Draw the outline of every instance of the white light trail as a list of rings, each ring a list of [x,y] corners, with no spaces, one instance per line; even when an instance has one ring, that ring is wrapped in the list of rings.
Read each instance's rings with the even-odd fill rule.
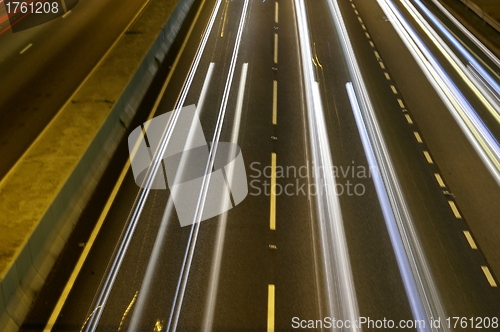
[[[218,0],[213,10],[209,21],[205,29],[201,43],[199,44],[195,58],[192,63],[189,74],[182,88],[182,92],[178,98],[175,109],[163,134],[159,145],[154,154],[153,160],[144,180],[142,188],[134,203],[135,208],[131,210],[128,217],[129,223],[124,229],[120,237],[120,240],[113,254],[114,259],[109,262],[105,276],[101,282],[102,286],[93,307],[90,311],[95,313],[88,322],[84,329],[87,332],[96,330],[117,276],[133,235],[143,209],[150,192],[151,187],[161,164],[161,160],[164,154],[181,110],[192,82],[195,75],[203,53],[221,2],[221,0]],[[158,99],[154,107],[157,107]]]
[[[392,2],[387,0],[378,0],[379,4],[387,16],[391,18],[390,21],[401,38],[448,109],[479,156],[498,184],[500,184],[500,146],[489,130],[429,50]],[[465,82],[489,111],[492,116],[500,123],[500,116],[482,93],[472,82],[466,74],[470,72],[459,60],[437,34],[429,29],[427,22],[423,22],[419,13],[405,0],[400,0],[420,26]]]
[[[313,177],[319,191],[316,196],[318,223],[320,233],[324,268],[325,266],[326,292],[329,314],[345,321],[353,322],[359,320],[359,312],[348,251],[340,205],[336,190],[336,181],[331,171],[320,172]],[[314,69],[312,65],[312,57],[311,44],[304,0],[295,0],[295,5],[298,27],[305,93],[306,97],[306,113],[308,117],[309,129],[309,139],[311,146],[312,163],[315,169],[331,170],[333,165],[325,122],[319,87],[314,77]],[[357,326],[353,326],[349,329],[343,329],[343,331],[362,331]]]
[[[362,76],[337,0],[328,0],[333,19],[337,28],[337,32],[342,45],[353,83],[352,87],[358,97],[357,102],[362,113],[372,148],[376,157],[390,203],[392,214],[397,225],[398,234],[393,234],[393,247],[398,263],[413,314],[416,319],[425,319],[427,327],[419,331],[435,331],[428,326],[430,321],[440,316],[442,321],[446,316],[424,255],[398,179],[392,163]],[[387,209],[387,205],[381,201],[381,209]],[[396,230],[388,227],[391,223],[387,223],[389,232]],[[403,246],[397,244],[400,240]],[[418,296],[414,293],[416,288]]]
[[[203,183],[195,213],[194,222],[192,227],[184,260],[170,316],[168,325],[166,331],[176,331],[181,310],[192,261],[195,249],[201,220],[208,192],[209,186],[218,146],[226,111],[233,80],[244,28],[248,11],[249,0],[245,0],[240,19],[234,47],[231,59],[228,76],[225,86],[222,100],[208,158],[208,161],[203,179]]]

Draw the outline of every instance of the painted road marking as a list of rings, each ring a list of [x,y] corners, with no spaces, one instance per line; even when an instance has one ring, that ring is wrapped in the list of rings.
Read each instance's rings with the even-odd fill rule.
[[[488,267],[486,266],[481,266],[482,270],[491,286],[493,287],[497,287],[496,281],[494,279]]]
[[[278,35],[279,34],[275,33],[274,38],[274,63],[278,64]]]
[[[429,164],[433,164],[433,161],[428,151],[423,151],[423,153],[426,159]]]
[[[267,331],[269,332],[274,332],[275,326],[275,285],[269,283],[268,288],[268,310]]]
[[[468,241],[471,248],[474,249],[478,249],[469,231],[463,231],[464,234],[467,239],[467,241]]]
[[[276,125],[277,123],[277,82],[275,79],[273,82],[273,106],[272,121],[273,125]]]
[[[374,48],[375,46],[373,42],[372,41],[368,42],[370,43],[370,46]]]
[[[365,30],[367,30],[365,25],[363,23],[362,26],[363,30],[367,31]]]
[[[275,5],[275,23],[278,23],[278,3],[276,0]]]
[[[276,227],[276,153],[272,153],[272,166],[271,183],[270,204],[270,229],[275,231]]]
[[[19,54],[21,54],[25,53],[28,49],[32,47],[34,45],[31,43],[29,44],[25,47],[25,48],[21,50]]]
[[[458,210],[458,209],[453,201],[449,200],[448,202],[454,214],[457,219],[462,219],[462,217]]]
[[[401,99],[397,99],[398,103],[401,108],[405,108],[403,101]]]
[[[419,133],[418,132],[414,132],[414,135],[418,143],[423,143],[423,142]]]
[[[407,120],[407,121],[409,124],[413,124],[413,122],[409,114],[405,114],[405,116]]]
[[[358,15],[359,15],[359,12],[356,10],[354,10],[355,14]],[[361,19],[361,18],[358,17],[358,19],[362,20]]]
[[[374,51],[374,53],[377,59],[380,59],[380,56],[378,52],[376,51]]]
[[[392,91],[393,91],[394,94],[398,94],[397,90],[396,89],[396,88],[392,85],[390,86]]]
[[[72,10],[71,10],[67,12],[61,17],[64,19],[72,13]]]
[[[387,80],[390,80],[390,77],[388,73],[386,72],[384,72],[384,74]]]
[[[379,61],[379,64],[381,68],[385,70],[386,68],[383,62],[381,61]]]
[[[445,188],[446,186],[439,173],[436,173],[434,174],[437,181],[440,186],[440,187]]]
[[[352,8],[356,9],[356,6],[353,4],[351,4]]]
[[[365,32],[366,37],[369,39],[371,39],[370,35],[368,34],[370,33]]]

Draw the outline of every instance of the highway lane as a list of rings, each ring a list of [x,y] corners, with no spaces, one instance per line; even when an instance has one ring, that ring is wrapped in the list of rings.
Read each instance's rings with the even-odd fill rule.
[[[269,216],[269,195],[248,195],[244,202],[227,214],[222,259],[215,300],[208,297],[219,228],[223,222],[217,218],[202,222],[179,319],[179,330],[197,330],[206,325],[207,309],[215,305],[211,322],[214,330],[265,329],[269,321],[268,285],[275,285],[275,329],[290,329],[293,317],[320,319],[330,313],[324,270],[331,269],[331,263],[322,263],[321,232],[314,198],[310,201],[306,195],[276,196],[276,229],[272,231]],[[301,86],[303,79],[299,60],[293,2],[280,2],[278,20],[275,15],[273,2],[253,2],[248,8],[248,15],[235,68],[227,115],[222,128],[221,141],[231,141],[235,107],[244,64],[248,63],[238,144],[242,147],[248,175],[256,175],[256,170],[270,165],[272,153],[276,153],[278,165],[300,167],[311,163],[308,126]],[[488,298],[490,289],[464,285],[463,280],[479,280],[478,273],[470,270],[470,263],[477,263],[477,256],[467,256],[464,238],[450,234],[448,226],[456,221],[434,178],[435,169],[430,168],[414,135],[396,97],[350,4],[345,2],[342,9],[374,103],[408,202],[447,309],[460,314],[485,313],[495,309],[495,296]],[[168,323],[190,228],[180,228],[174,212],[162,221],[169,192],[152,190],[98,325],[99,330],[125,329],[134,326],[146,329],[164,330]],[[412,319],[411,313],[372,180],[351,174],[338,177],[337,182],[347,189],[348,181],[363,185],[367,192],[360,196],[343,194],[339,196],[360,316],[378,319]],[[318,2],[307,6],[315,57],[314,62],[321,93],[334,165],[345,170],[349,166],[368,166],[344,84],[351,79],[326,2]],[[77,330],[93,314],[100,285],[117,239],[117,220],[125,220],[137,190],[129,173],[64,308],[54,330]],[[212,137],[216,116],[223,93],[244,2],[222,2],[203,56],[184,104],[197,103],[211,63],[214,67],[204,105],[201,120],[206,138]],[[207,0],[157,110],[159,114],[174,108],[214,3]],[[150,279],[143,279],[158,234],[162,235],[158,247],[159,255]],[[274,80],[277,84],[277,121],[273,126]],[[295,176],[276,179],[283,186],[294,182]],[[466,300],[453,298],[454,291],[464,295]],[[149,281],[150,291],[137,293]],[[300,184],[309,184],[310,178],[299,178]],[[167,230],[164,235],[159,231],[163,222]],[[275,51],[276,32],[278,36],[278,52]],[[465,295],[481,294],[471,300]]]
[[[448,198],[440,193],[450,186],[457,195],[458,207],[475,205],[480,210],[489,199],[485,201],[459,199],[464,192],[457,193],[453,184],[460,181],[462,189],[466,184],[479,191],[492,188],[494,192],[498,191],[490,180],[478,182],[484,176],[490,179],[483,165],[477,163],[475,152],[466,147],[467,143],[446,109],[411,58],[387,21],[377,3],[354,2],[356,9],[346,2],[342,3],[346,19],[351,21],[353,33],[360,37],[353,39],[359,55],[364,61],[359,61],[365,69],[367,85],[374,102],[389,147],[425,251],[441,295],[449,316],[494,315],[499,313],[497,288],[491,288],[480,267],[486,260],[477,250],[472,250],[462,231],[468,230],[468,223],[475,234],[478,229],[473,226],[475,216],[464,213],[465,222],[457,219],[447,203]],[[396,99],[401,97],[413,124],[409,124]],[[443,173],[446,188],[441,187],[434,175]],[[455,183],[448,183],[449,174],[462,173],[460,179],[452,177]],[[427,148],[433,162],[431,166],[423,153]],[[478,173],[476,178],[465,175],[472,169]],[[442,153],[452,159],[454,163],[445,162]],[[442,142],[436,142],[437,131]],[[366,31],[371,35],[369,40],[365,35]],[[363,29],[360,18],[367,29]],[[456,154],[452,158],[450,149]],[[381,68],[380,61],[385,68]]]
[[[76,5],[66,18],[61,17],[34,28],[15,33],[9,29],[0,35],[0,118],[0,151],[2,158],[0,165],[0,178],[4,176],[38,136],[111,46],[146,2],[129,0],[121,1],[106,0],[104,1],[83,1]],[[29,44],[33,45],[21,55],[20,52]],[[8,27],[8,19],[0,27]]]

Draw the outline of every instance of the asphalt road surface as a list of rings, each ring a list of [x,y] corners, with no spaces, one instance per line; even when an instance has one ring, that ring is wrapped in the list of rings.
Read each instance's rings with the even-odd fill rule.
[[[9,20],[0,22],[0,43],[0,118],[0,152],[2,156],[0,164],[0,178],[4,177],[11,168],[39,135],[115,41],[145,3],[145,1],[92,0],[79,2],[65,18],[59,17],[42,25],[26,30],[14,33],[10,29],[4,30],[10,25]],[[0,2],[0,17],[5,18],[6,13],[4,4]]]
[[[451,172],[476,172],[477,178],[460,178],[466,186],[485,187],[497,196],[498,187],[447,109],[394,31],[376,2],[339,0],[335,1],[254,1],[204,0],[194,20],[191,31],[154,110],[155,116],[196,103],[207,142],[235,142],[241,149],[250,188],[245,200],[225,213],[192,226],[181,227],[169,190],[139,189],[129,168],[100,230],[52,329],[56,331],[275,331],[289,331],[313,321],[311,330],[332,330],[313,323],[330,316],[343,322],[367,319],[408,324],[419,317],[441,317],[442,328],[398,328],[403,331],[452,331],[444,326],[447,317],[499,317],[500,293],[488,278],[491,268],[481,250],[474,249],[471,243],[483,248],[481,239],[474,243],[476,225],[482,221],[473,213],[482,207],[475,201],[461,198],[467,195]],[[358,88],[361,75],[371,102],[363,102],[359,88],[355,89],[360,105],[370,105],[376,120],[362,112],[368,134],[379,127],[383,140],[370,142],[376,159],[386,151],[389,158],[370,174],[370,146],[360,131],[360,122],[345,84],[352,82]],[[452,133],[445,146],[451,151],[459,150],[467,164],[444,162],[451,152],[438,144],[441,126]],[[472,104],[481,107],[467,88],[454,77]],[[392,168],[397,179],[391,186],[386,180]],[[331,173],[313,173],[315,167],[337,170]],[[400,205],[384,205],[383,183],[388,199]],[[363,325],[364,331],[390,330]],[[452,186],[458,197],[442,193]],[[332,18],[340,14],[347,30],[343,31],[341,20]],[[360,329],[343,327],[336,330],[356,331]],[[495,124],[484,119],[495,133]],[[274,194],[268,188],[276,181]],[[379,171],[385,181],[377,182]],[[351,46],[356,60],[348,54]],[[330,195],[335,186],[338,195]],[[358,63],[359,73],[352,72]]]

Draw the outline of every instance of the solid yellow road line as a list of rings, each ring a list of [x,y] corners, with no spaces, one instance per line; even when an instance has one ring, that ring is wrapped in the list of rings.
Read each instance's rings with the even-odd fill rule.
[[[277,123],[277,82],[275,79],[273,82],[273,108],[272,121],[273,125],[276,125]]]
[[[272,153],[272,167],[271,182],[270,203],[270,229],[275,231],[276,227],[276,153]]]
[[[469,231],[463,231],[464,234],[470,245],[472,249],[478,249]]]
[[[458,210],[458,209],[453,201],[448,201],[449,204],[454,214],[457,219],[462,219],[462,217]]]
[[[275,326],[275,287],[273,284],[269,284],[268,287],[268,310],[267,331],[269,332],[274,332]]]
[[[497,287],[496,281],[494,279],[488,267],[486,266],[481,266],[482,270],[491,286],[493,287]]]

